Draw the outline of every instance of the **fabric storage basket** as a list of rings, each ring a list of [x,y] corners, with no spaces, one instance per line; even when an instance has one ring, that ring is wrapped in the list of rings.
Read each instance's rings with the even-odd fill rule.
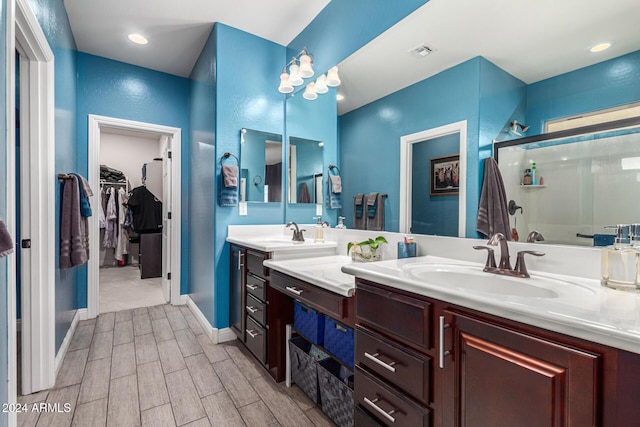
[[[354,424],[354,410],[353,389],[349,387],[347,383],[353,380],[353,373],[332,358],[318,362],[318,380],[320,391],[322,411],[339,427],[352,427]]]
[[[312,348],[312,344],[302,337],[294,337],[289,340],[291,375],[292,381],[315,403],[320,404],[320,396],[318,392],[317,367],[318,362],[314,356],[309,354]]]
[[[325,324],[323,315],[295,300],[294,307],[294,329],[313,343],[317,345],[323,345],[324,331]]]
[[[324,347],[326,350],[334,355],[344,363],[352,368],[354,365],[354,333],[353,329],[338,322],[328,317],[325,318],[324,341]]]

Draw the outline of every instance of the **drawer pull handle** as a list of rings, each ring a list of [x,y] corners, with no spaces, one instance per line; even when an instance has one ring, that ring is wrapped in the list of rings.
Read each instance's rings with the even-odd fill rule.
[[[246,308],[249,312],[253,314],[261,310],[252,306],[246,306]]]
[[[394,361],[393,361],[389,363],[386,363],[379,359],[379,353],[376,353],[372,355],[367,352],[364,352],[364,356],[374,362],[378,364],[388,370],[394,373],[396,372],[396,370],[393,366],[398,362]]]
[[[439,356],[439,365],[440,369],[444,369],[444,358],[452,353],[444,350],[444,330],[450,327],[450,324],[445,324],[445,316],[439,316]]]
[[[287,290],[297,295],[300,295],[305,291],[301,290],[297,290],[296,288],[292,287],[286,287],[286,291]]]
[[[251,290],[255,290],[258,289],[258,286],[249,284],[245,285]]]
[[[252,338],[256,338],[257,336],[261,335],[260,333],[256,333],[256,332],[252,330],[246,329],[247,334]]]
[[[243,266],[242,261],[244,254],[243,252],[239,252],[238,261],[238,270],[240,271]]]
[[[377,398],[371,400],[366,397],[364,397],[364,401],[376,411],[383,416],[392,423],[395,423],[395,418],[390,415],[392,415],[397,411],[394,409],[390,411],[387,412],[375,404],[380,400]]]

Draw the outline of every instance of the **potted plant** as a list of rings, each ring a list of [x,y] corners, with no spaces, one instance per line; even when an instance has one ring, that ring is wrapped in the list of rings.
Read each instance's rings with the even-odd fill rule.
[[[347,246],[348,255],[350,253],[353,260],[366,262],[380,260],[380,255],[378,251],[380,243],[388,243],[386,239],[382,236],[379,236],[374,239],[373,238],[360,242],[349,242]]]

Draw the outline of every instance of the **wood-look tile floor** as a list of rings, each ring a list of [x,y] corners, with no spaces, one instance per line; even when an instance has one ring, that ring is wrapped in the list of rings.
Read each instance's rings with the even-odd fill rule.
[[[160,305],[102,314],[96,319],[79,322],[53,389],[18,398],[21,404],[30,404],[38,402],[70,404],[70,412],[46,413],[19,413],[18,426],[160,426],[251,426],[333,426],[327,417],[295,386],[288,388],[282,383],[277,384],[244,348],[235,342],[214,345],[187,306]]]

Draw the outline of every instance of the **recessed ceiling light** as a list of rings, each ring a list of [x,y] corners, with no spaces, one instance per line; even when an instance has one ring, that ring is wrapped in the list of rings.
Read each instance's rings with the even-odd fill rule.
[[[341,94],[337,94],[336,96],[336,100],[339,101],[344,100],[344,96]]]
[[[589,48],[589,52],[594,53],[602,52],[603,51],[611,47],[614,44],[611,42],[601,42]]]
[[[136,33],[133,33],[128,35],[128,39],[134,43],[141,45],[145,45],[148,44],[148,39],[145,37],[141,35]]]

